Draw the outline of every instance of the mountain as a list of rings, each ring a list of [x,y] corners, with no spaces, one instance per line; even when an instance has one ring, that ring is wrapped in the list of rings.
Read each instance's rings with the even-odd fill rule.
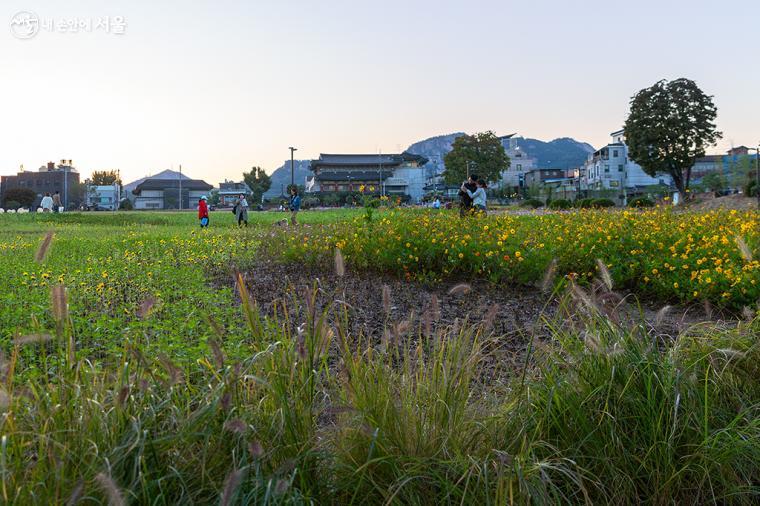
[[[517,145],[528,155],[537,159],[539,168],[566,168],[580,166],[594,150],[591,145],[568,138],[560,138],[548,142],[529,138],[517,138]],[[454,139],[465,134],[459,132],[432,137],[412,144],[405,150],[411,153],[425,156],[429,161],[426,167],[428,174],[440,173],[444,168],[443,157],[451,150]],[[264,194],[265,198],[273,198],[281,195],[290,183],[290,160],[287,160],[271,174],[272,183],[269,191]],[[294,166],[295,182],[299,185],[304,185],[306,176],[311,176],[310,165],[310,160],[295,160]],[[505,148],[510,141],[505,140]]]
[[[538,168],[568,168],[577,167],[583,164],[586,160],[589,154],[595,151],[593,147],[587,143],[577,141],[571,138],[560,138],[547,142],[529,138],[521,139],[517,139],[517,145],[531,156],[538,159]]]
[[[570,138],[560,138],[547,142],[530,138],[517,138],[516,143],[523,152],[536,159],[539,168],[567,168],[579,166],[586,161],[589,154],[594,152],[594,148],[587,143],[580,142]],[[429,165],[439,172],[443,170],[443,158],[451,149],[452,144],[456,138],[464,134],[460,132],[430,138],[413,144],[406,148],[408,152],[424,156],[430,160]],[[510,141],[504,140],[504,144],[507,148]]]
[[[264,195],[265,198],[273,198],[284,194],[288,186],[291,182],[290,165],[290,160],[287,160],[284,164],[275,170],[271,175],[271,187]],[[294,180],[297,185],[303,186],[305,183],[305,177],[311,175],[310,166],[310,160],[294,160]]]
[[[138,179],[123,186],[123,192],[128,195],[141,183],[147,179],[176,180],[180,179],[185,180],[192,179],[187,176],[176,171],[170,170],[165,170],[157,174]]]

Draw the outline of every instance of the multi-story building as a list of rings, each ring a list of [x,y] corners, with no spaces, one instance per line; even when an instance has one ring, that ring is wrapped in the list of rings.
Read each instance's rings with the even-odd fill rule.
[[[15,188],[26,188],[35,192],[38,197],[32,207],[36,209],[46,192],[52,195],[56,192],[60,192],[63,207],[67,209],[78,206],[82,197],[79,192],[79,173],[73,166],[71,160],[61,160],[57,166],[53,161],[42,166],[36,171],[26,171],[22,170],[15,175],[0,177],[0,203],[5,201],[5,193],[9,190]]]
[[[504,187],[517,189],[521,187],[526,186],[525,181],[525,175],[529,172],[537,169],[538,163],[537,159],[530,156],[518,146],[517,141],[521,138],[512,133],[512,135],[501,137],[506,153],[510,160],[510,167],[501,173],[501,183]]]
[[[618,190],[622,192],[623,188],[633,189],[656,185],[671,185],[671,179],[669,175],[664,174],[653,177],[646,174],[642,168],[628,157],[628,149],[625,143],[624,133],[622,130],[611,133],[613,142],[589,155],[588,159],[580,171],[585,179],[580,186],[589,190]]]
[[[247,195],[251,195],[251,188],[244,182],[234,182],[226,180],[219,184],[219,190],[216,190],[216,194],[219,195],[219,205],[222,207],[232,207],[236,199],[242,194]]]
[[[426,178],[424,167],[428,160],[422,156],[406,152],[399,154],[376,155],[372,154],[320,154],[319,159],[311,161],[310,169],[314,175],[306,180],[306,192],[317,192],[358,191],[361,186],[372,187],[379,193],[398,195],[408,195],[415,201],[420,201],[423,195]]]
[[[85,196],[85,204],[89,209],[100,210],[114,210],[118,209],[121,199],[121,186],[116,182],[111,185],[98,185],[88,184]]]
[[[154,210],[165,209],[195,209],[198,200],[209,192],[213,187],[204,181],[191,179],[161,179],[147,178],[137,185],[133,191],[135,209],[150,209]]]

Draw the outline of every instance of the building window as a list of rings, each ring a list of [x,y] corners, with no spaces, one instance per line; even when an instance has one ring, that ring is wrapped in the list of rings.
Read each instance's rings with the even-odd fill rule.
[[[613,157],[616,157],[614,158],[618,157],[618,150],[613,150]]]
[[[624,165],[622,164],[621,163],[618,167],[618,171],[621,172],[625,171],[624,170]]]
[[[610,172],[609,165],[605,165],[605,169],[604,171],[605,173],[609,173]]]
[[[517,171],[522,171],[522,166],[521,164],[518,164],[516,165]]]

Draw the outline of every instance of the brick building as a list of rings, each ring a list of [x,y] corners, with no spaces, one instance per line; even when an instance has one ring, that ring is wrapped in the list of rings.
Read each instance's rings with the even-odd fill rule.
[[[37,199],[31,208],[36,209],[45,193],[53,195],[56,191],[60,192],[63,206],[67,209],[78,206],[81,202],[82,198],[79,185],[80,181],[79,173],[72,165],[71,160],[61,160],[58,165],[50,161],[36,171],[20,171],[16,175],[6,176],[0,176],[0,205],[5,205],[5,196],[8,190],[15,188],[27,188],[35,192]]]

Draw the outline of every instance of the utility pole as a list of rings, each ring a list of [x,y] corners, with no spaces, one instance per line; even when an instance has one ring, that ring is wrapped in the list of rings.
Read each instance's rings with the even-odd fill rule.
[[[289,148],[291,155],[291,188],[295,186],[294,179],[294,152],[298,149],[294,147],[289,147]]]
[[[750,148],[748,149],[756,151],[756,160],[755,167],[756,171],[755,178],[755,191],[757,202],[757,206],[760,210],[760,142],[758,142],[758,146],[755,148]]]
[[[385,191],[383,179],[382,174],[382,150],[379,150],[378,160],[379,162],[379,184],[381,191],[381,195],[385,195]]]
[[[179,199],[178,208],[180,210],[182,210],[182,167],[180,163],[179,168],[179,176],[178,195]]]

